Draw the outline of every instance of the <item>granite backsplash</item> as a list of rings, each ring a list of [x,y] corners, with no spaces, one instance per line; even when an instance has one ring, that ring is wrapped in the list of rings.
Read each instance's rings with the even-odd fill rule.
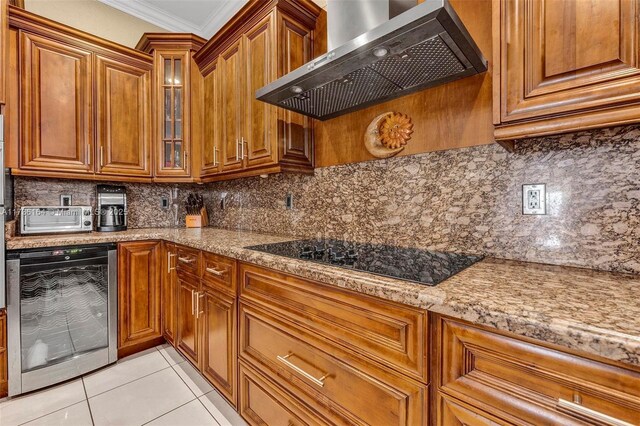
[[[326,237],[422,248],[483,254],[503,258],[627,272],[640,273],[640,126],[628,126],[530,140],[519,143],[514,153],[509,153],[496,144],[315,169],[315,175],[277,175],[201,185],[178,185],[181,200],[191,191],[204,193],[212,226],[305,237]],[[95,203],[95,183],[31,178],[16,178],[15,205],[58,204],[60,193],[72,193],[75,204]],[[174,185],[146,184],[125,184],[128,188],[130,227],[174,226],[171,210],[160,210],[160,196],[167,196]],[[521,184],[546,182],[548,198],[547,216],[522,216]],[[293,194],[293,209],[285,208],[286,194]],[[221,198],[226,198],[226,209],[220,209]]]

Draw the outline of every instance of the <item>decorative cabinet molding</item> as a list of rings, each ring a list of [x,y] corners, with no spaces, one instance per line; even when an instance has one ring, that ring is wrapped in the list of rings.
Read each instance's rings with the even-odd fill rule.
[[[494,117],[496,139],[503,140],[581,130],[640,121],[639,2],[635,0],[583,0],[494,0]]]

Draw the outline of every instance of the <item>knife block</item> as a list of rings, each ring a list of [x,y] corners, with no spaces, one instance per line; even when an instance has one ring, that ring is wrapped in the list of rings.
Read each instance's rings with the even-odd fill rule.
[[[206,210],[207,209],[203,207],[198,215],[186,215],[185,221],[187,228],[202,228],[208,226],[209,222],[208,221],[208,215]]]

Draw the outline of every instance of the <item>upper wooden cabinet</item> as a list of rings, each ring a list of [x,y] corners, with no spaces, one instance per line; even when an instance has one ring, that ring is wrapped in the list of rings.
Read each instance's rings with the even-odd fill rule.
[[[500,140],[573,131],[640,121],[640,81],[638,0],[494,0],[494,117],[496,139]]]
[[[208,181],[286,171],[310,172],[314,167],[313,148],[313,124],[310,119],[256,100],[255,95],[257,90],[312,59],[315,55],[313,39],[326,36],[316,33],[316,22],[322,11],[315,3],[305,0],[276,0],[268,2],[252,0],[194,56],[204,76],[204,138],[202,159],[199,163],[201,180]]]
[[[53,34],[39,35],[24,31],[20,31],[20,65],[22,72],[21,88],[22,112],[21,120],[22,124],[20,170],[28,170],[90,174],[94,172],[91,156],[94,148],[92,111],[91,104],[94,81],[91,50],[82,47],[64,44],[52,39]]]
[[[8,164],[12,167],[12,173],[20,175],[90,179],[152,181],[151,137],[152,126],[151,83],[152,57],[148,55],[71,28],[15,7],[9,7],[10,41],[9,64],[9,81],[18,83],[19,89],[10,89],[7,151],[13,153]]]
[[[206,40],[192,34],[156,33],[145,33],[136,48],[154,56],[154,84],[155,126],[156,130],[154,140],[156,156],[155,181],[192,181],[195,177],[192,172],[193,157],[202,142],[201,119],[198,118],[202,113],[202,77],[192,58],[194,52],[200,49]]]
[[[125,57],[114,59],[96,56],[96,77],[97,83],[96,100],[98,157],[96,171],[101,174],[151,177],[151,95],[150,91],[151,67],[147,62],[129,60]]]

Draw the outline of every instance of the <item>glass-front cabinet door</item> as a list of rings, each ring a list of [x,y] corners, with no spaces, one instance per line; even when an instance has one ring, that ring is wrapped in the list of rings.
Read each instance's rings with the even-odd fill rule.
[[[190,56],[188,52],[157,52],[156,72],[157,71],[159,119],[158,128],[159,132],[156,168],[156,176],[179,177],[191,177],[190,169],[189,96],[189,74]]]

